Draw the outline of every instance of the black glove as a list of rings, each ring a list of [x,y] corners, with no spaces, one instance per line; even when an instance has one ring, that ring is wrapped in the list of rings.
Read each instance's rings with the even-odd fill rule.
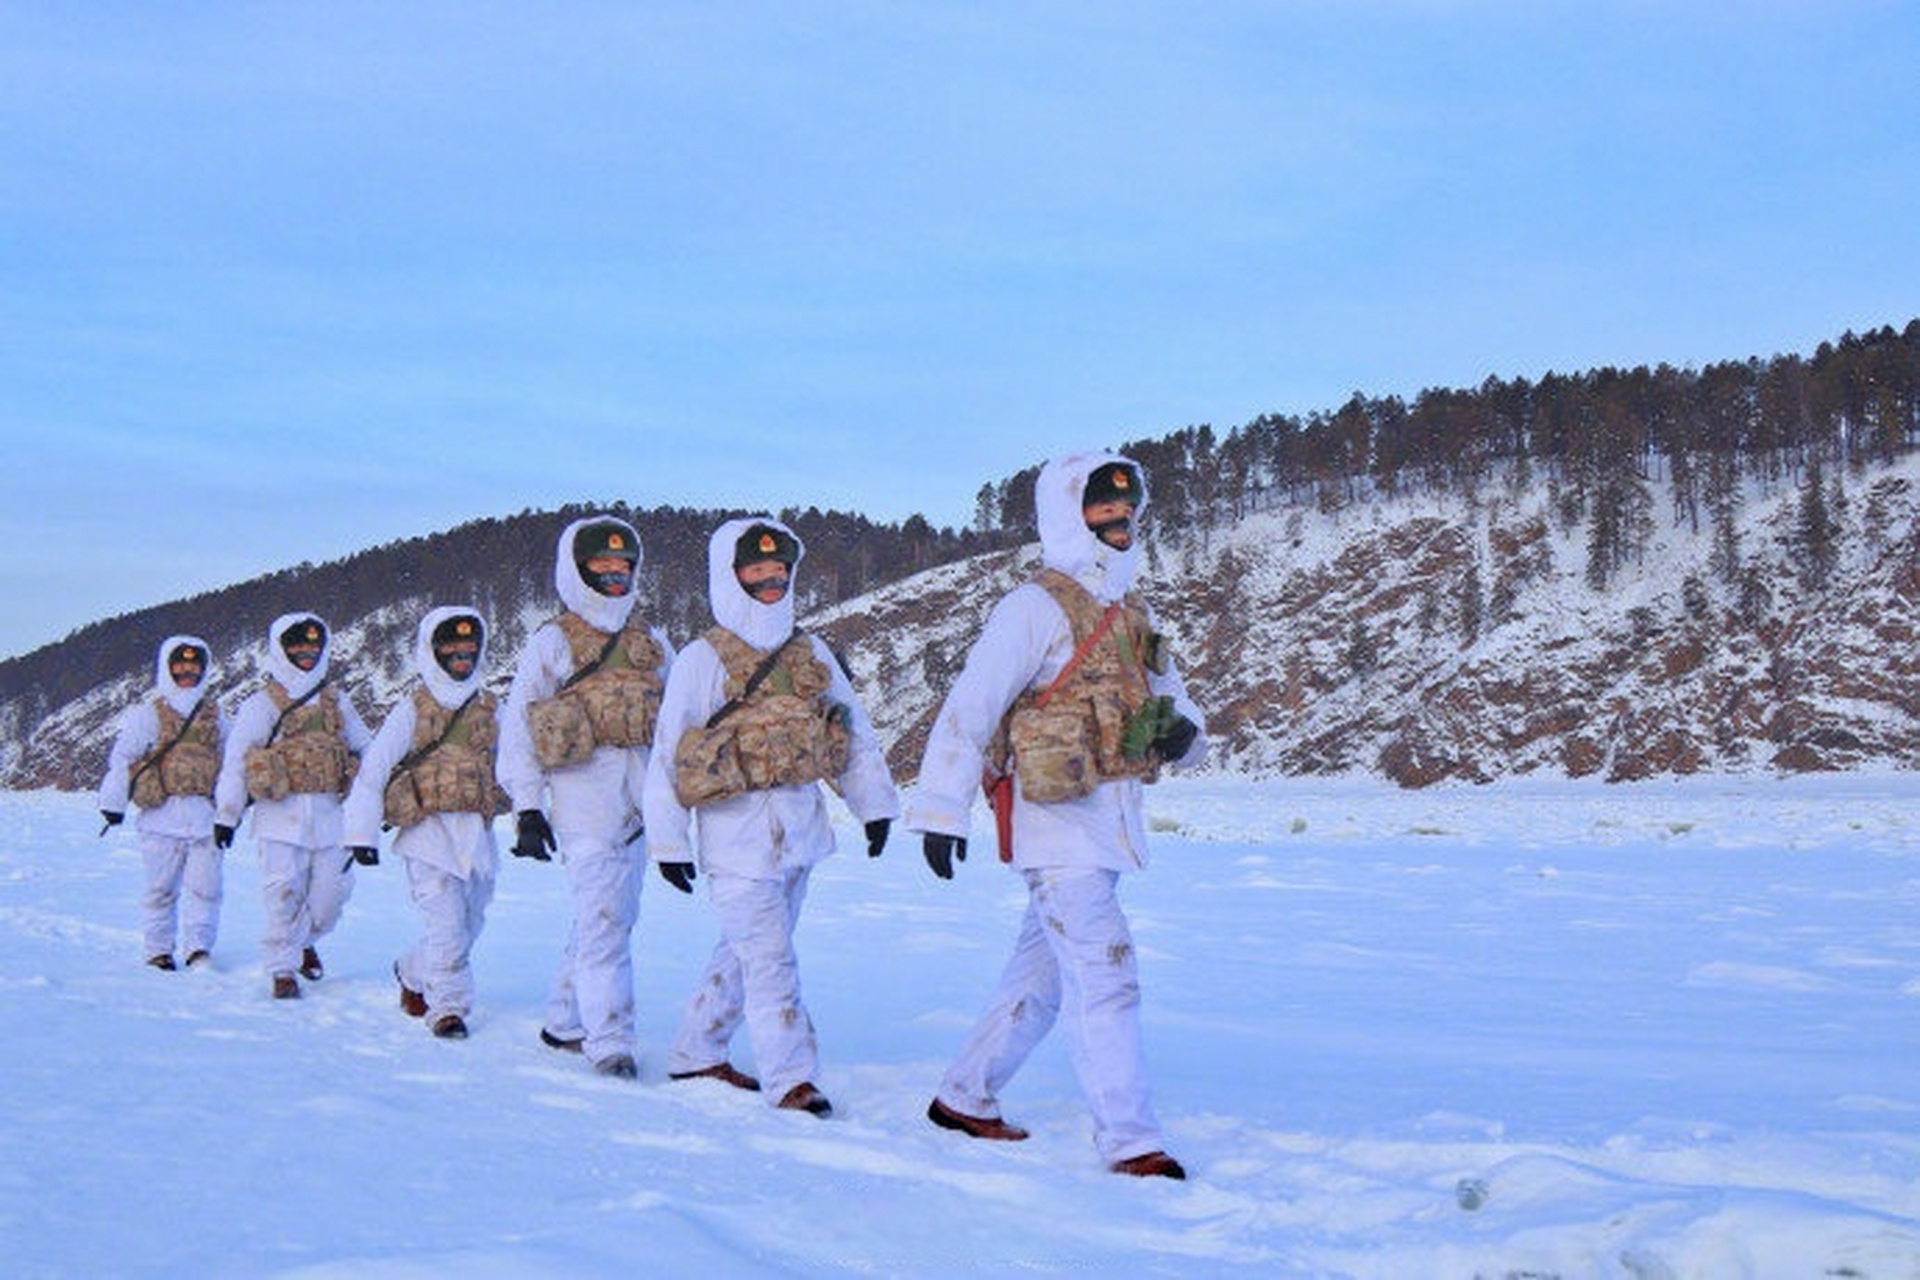
[[[689,894],[693,893],[693,882],[697,874],[695,865],[691,862],[662,862],[658,864],[662,878],[679,891]]]
[[[1176,761],[1184,757],[1192,745],[1198,733],[1198,726],[1183,715],[1176,715],[1173,721],[1153,740],[1152,748],[1162,761]]]
[[[233,826],[216,823],[213,828],[213,840],[216,847],[223,850],[230,848],[233,842],[235,831]]]
[[[966,838],[928,831],[924,836],[923,852],[928,865],[936,876],[943,879],[951,879],[953,875],[953,865],[954,860],[965,861],[967,842]]]
[[[105,829],[120,825],[124,820],[124,812],[101,810],[101,815],[104,821],[103,834]]]
[[[867,854],[871,858],[880,856],[887,844],[891,825],[891,819],[881,818],[866,823],[864,828],[867,839]]]
[[[379,853],[377,847],[367,846],[350,846],[348,851],[354,861],[363,866],[371,867],[379,865]]]
[[[557,848],[557,843],[547,820],[539,809],[525,809],[517,812],[517,838],[510,851],[514,856],[534,859],[540,861],[551,861],[551,851]]]

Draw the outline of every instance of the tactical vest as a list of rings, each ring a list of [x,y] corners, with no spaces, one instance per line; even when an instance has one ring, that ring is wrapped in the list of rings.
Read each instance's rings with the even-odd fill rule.
[[[298,706],[279,681],[269,678],[265,689],[280,716],[271,742],[247,751],[245,763],[248,792],[257,800],[279,800],[290,794],[345,794],[359,763],[344,741],[344,722],[335,689],[325,687]]]
[[[190,723],[163,698],[157,698],[154,704],[158,719],[158,734],[155,745],[140,757],[133,765],[131,794],[132,802],[144,809],[156,808],[173,796],[212,796],[220,765],[221,744],[217,709],[210,705],[198,705]]]
[[[416,716],[408,757],[394,770],[383,793],[383,818],[392,827],[409,828],[434,813],[475,813],[488,818],[507,811],[507,798],[494,779],[497,737],[496,698],[482,691],[458,708],[443,707],[422,684],[410,695]]]
[[[769,655],[756,650],[730,631],[716,625],[702,636],[718,655],[726,671],[724,690],[728,701],[704,726],[685,731],[674,756],[676,797],[689,809],[748,792],[824,781],[835,785],[846,769],[850,754],[850,710],[826,697],[832,677],[805,634],[797,631],[777,652],[767,673],[749,693],[747,686]]]
[[[1004,774],[1010,766],[1027,801],[1053,803],[1083,798],[1102,782],[1131,778],[1155,782],[1162,761],[1128,730],[1155,708],[1148,682],[1149,673],[1165,671],[1164,640],[1150,628],[1144,604],[1133,592],[1120,601],[1119,612],[1110,628],[1090,649],[1086,647],[1108,609],[1070,576],[1049,566],[1033,579],[1059,604],[1069,620],[1075,652],[1085,655],[1043,702],[1044,689],[1027,689],[1011,705],[988,749],[989,771]]]
[[[569,611],[557,619],[569,646],[575,677],[552,698],[528,705],[528,713],[535,754],[543,768],[554,769],[583,763],[597,747],[643,747],[651,744],[664,685],[660,673],[666,655],[643,622],[631,617],[616,639]]]

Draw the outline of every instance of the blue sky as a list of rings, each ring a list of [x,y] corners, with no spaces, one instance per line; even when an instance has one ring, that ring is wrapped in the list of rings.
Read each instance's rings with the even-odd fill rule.
[[[1259,415],[1553,370],[1771,355],[1920,314],[1920,5],[1901,0],[1558,3],[1554,0],[1274,0],[1268,3],[181,3],[0,3],[0,617],[0,657],[26,651],[96,619],[468,519],[581,500],[766,507],[821,505],[964,524],[980,484],[1050,455],[1210,422],[1223,431]]]

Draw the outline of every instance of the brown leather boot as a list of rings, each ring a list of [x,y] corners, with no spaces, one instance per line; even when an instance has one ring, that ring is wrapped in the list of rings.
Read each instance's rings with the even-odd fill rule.
[[[822,1119],[831,1116],[833,1109],[829,1100],[811,1082],[803,1082],[792,1087],[777,1104],[778,1108],[804,1111]]]
[[[429,1008],[424,994],[408,987],[401,975],[396,961],[393,971],[399,987],[399,1006],[404,1013],[411,1017],[419,1018],[424,1016]]]
[[[928,1105],[927,1118],[938,1127],[962,1133],[974,1138],[995,1141],[1022,1141],[1030,1136],[1028,1131],[1008,1123],[1000,1118],[975,1117],[952,1109],[936,1098]]]
[[[317,950],[311,946],[307,946],[303,951],[301,963],[299,967],[299,973],[312,981],[317,981],[324,977],[325,970]]]
[[[301,997],[301,992],[297,981],[292,974],[275,974],[272,980],[272,995],[275,1000],[297,999]]]
[[[431,1032],[436,1038],[465,1040],[468,1035],[468,1029],[460,1015],[449,1013],[436,1019],[431,1026]]]
[[[741,1090],[750,1091],[759,1091],[761,1086],[758,1080],[740,1071],[730,1063],[724,1061],[699,1070],[669,1073],[669,1079],[676,1081],[681,1081],[704,1078],[716,1079]]]
[[[1185,1180],[1186,1172],[1179,1162],[1163,1151],[1154,1151],[1115,1162],[1110,1167],[1112,1172],[1138,1177],[1163,1177],[1176,1180]]]

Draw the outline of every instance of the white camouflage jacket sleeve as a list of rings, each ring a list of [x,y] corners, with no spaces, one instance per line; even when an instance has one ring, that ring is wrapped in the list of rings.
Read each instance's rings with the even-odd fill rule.
[[[237,826],[248,800],[245,775],[245,758],[247,751],[264,743],[279,715],[265,690],[257,690],[243,701],[236,713],[224,747],[222,765],[216,785],[215,805],[218,823],[228,826]]]
[[[151,701],[143,701],[129,706],[122,714],[114,740],[110,748],[105,772],[98,792],[97,807],[104,812],[126,813],[130,802],[131,771],[135,760],[158,744],[158,715]]]
[[[821,638],[810,637],[816,658],[829,669],[832,681],[827,694],[829,700],[847,707],[850,715],[850,748],[848,765],[837,783],[837,789],[853,814],[862,824],[882,819],[898,819],[900,812],[899,799],[887,762],[868,713],[837,658]]]
[[[498,779],[515,811],[545,808],[546,775],[535,754],[528,719],[528,706],[553,696],[573,671],[572,655],[563,631],[550,622],[535,630],[517,659],[509,692],[501,707],[497,762]]]
[[[345,690],[341,689],[337,695],[343,722],[343,737],[348,749],[357,756],[363,756],[372,743],[373,735]]]
[[[385,790],[394,768],[411,747],[417,715],[412,696],[404,693],[388,713],[379,730],[361,755],[359,767],[344,805],[344,842],[351,846],[379,847]]]

